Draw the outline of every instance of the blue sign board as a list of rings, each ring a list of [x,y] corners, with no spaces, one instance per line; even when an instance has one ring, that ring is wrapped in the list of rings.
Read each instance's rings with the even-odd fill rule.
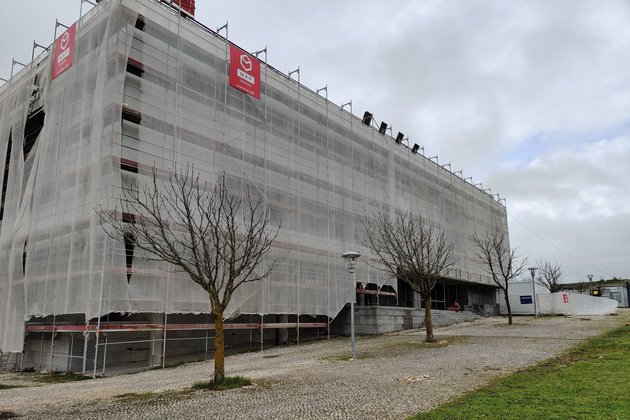
[[[533,302],[532,296],[530,295],[522,295],[524,296],[520,296],[520,303],[523,304],[532,304]]]

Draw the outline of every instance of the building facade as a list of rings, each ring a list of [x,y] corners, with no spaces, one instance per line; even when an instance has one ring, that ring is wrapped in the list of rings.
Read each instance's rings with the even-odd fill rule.
[[[276,339],[288,327],[299,340],[300,328],[321,332],[359,292],[359,303],[419,307],[417,296],[370,265],[358,263],[357,285],[351,284],[341,253],[360,248],[360,216],[381,208],[419,213],[436,226],[443,227],[455,243],[459,263],[435,289],[435,308],[444,310],[456,299],[461,305],[496,304],[492,282],[473,258],[469,235],[496,227],[508,233],[505,204],[428,158],[369,118],[357,118],[350,109],[336,104],[268,65],[169,5],[153,0],[103,0],[76,23],[69,43],[42,54],[0,87],[0,160],[4,162],[0,219],[0,351],[24,353],[23,367],[50,358],[49,367],[77,370],[77,363],[94,370],[125,347],[124,331],[140,334],[147,343],[138,359],[159,357],[164,364],[166,336],[196,339],[208,346],[209,302],[206,293],[186,276],[162,264],[148,261],[128,244],[110,239],[100,227],[95,208],[113,209],[130,181],[149,182],[154,167],[162,175],[177,165],[193,164],[203,179],[212,183],[224,172],[231,192],[248,191],[271,207],[272,224],[282,226],[270,259],[277,261],[272,276],[264,282],[247,284],[236,292],[227,313],[249,332],[249,343],[268,340],[273,328]],[[69,48],[71,62],[59,72],[59,48]],[[173,352],[184,346],[182,342],[168,345]]]

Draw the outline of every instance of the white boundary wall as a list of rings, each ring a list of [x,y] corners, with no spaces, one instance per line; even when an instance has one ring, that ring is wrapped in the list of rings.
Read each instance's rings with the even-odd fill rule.
[[[582,315],[600,315],[613,314],[617,312],[617,301],[606,298],[590,296],[577,293],[561,292],[558,292],[549,294],[537,296],[538,300],[539,309],[542,314]]]

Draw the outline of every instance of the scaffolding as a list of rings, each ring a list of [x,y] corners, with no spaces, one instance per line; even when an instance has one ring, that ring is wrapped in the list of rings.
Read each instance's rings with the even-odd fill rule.
[[[460,262],[448,277],[487,285],[492,283],[473,259],[467,238],[478,229],[499,227],[507,232],[505,204],[459,175],[418,153],[419,148],[393,138],[391,126],[364,121],[353,114],[351,102],[342,106],[329,102],[327,87],[314,91],[300,84],[300,67],[286,75],[269,65],[265,46],[260,75],[261,100],[229,85],[230,47],[227,25],[214,32],[171,4],[150,0],[103,0],[77,21],[74,65],[51,81],[51,51],[45,50],[0,87],[0,161],[5,161],[0,228],[0,351],[21,352],[24,348],[24,332],[50,334],[50,360],[61,355],[54,352],[55,334],[83,335],[83,354],[74,356],[75,341],[72,337],[68,358],[81,358],[85,373],[89,340],[94,340],[93,375],[100,357],[106,360],[109,334],[135,331],[162,333],[149,341],[166,353],[169,331],[206,331],[207,337],[214,327],[210,323],[184,324],[168,323],[169,314],[208,314],[210,310],[206,293],[185,275],[164,264],[134,254],[126,244],[109,239],[99,225],[94,208],[114,209],[123,190],[135,182],[147,182],[154,167],[162,174],[180,163],[191,163],[206,182],[213,183],[222,172],[231,191],[243,193],[247,189],[271,208],[271,223],[282,227],[268,262],[277,261],[270,279],[245,285],[236,291],[225,315],[230,318],[246,315],[261,317],[259,322],[225,324],[228,329],[256,331],[262,346],[266,329],[292,329],[299,341],[300,329],[330,330],[330,321],[358,294],[395,297],[397,282],[370,265],[357,266],[357,279],[364,284],[376,284],[376,289],[358,289],[351,283],[340,254],[360,243],[361,232],[356,231],[358,213],[385,207],[422,213],[427,220],[444,227],[455,243]],[[111,323],[100,319],[114,313],[161,314],[163,323]],[[25,124],[37,108],[44,118],[27,154]],[[66,314],[82,314],[85,325],[58,325],[53,319]],[[263,322],[268,315],[295,317],[294,322]],[[51,325],[26,324],[24,320],[53,316]]]
[[[52,324],[30,324],[26,326],[26,333],[41,333],[39,368],[56,366],[52,360],[56,358],[67,359],[76,359],[80,361],[82,375],[90,374],[88,367],[88,344],[91,339],[94,343],[92,376],[96,378],[98,369],[101,375],[105,375],[107,366],[107,348],[113,346],[150,343],[151,347],[150,352],[154,353],[156,348],[162,348],[159,364],[152,364],[152,358],[148,359],[149,365],[141,365],[141,368],[164,367],[168,366],[166,349],[169,338],[166,332],[185,331],[200,331],[205,333],[205,337],[184,337],[170,338],[171,341],[177,341],[196,340],[204,342],[203,356],[207,359],[211,347],[210,343],[213,338],[210,334],[214,329],[214,323],[168,323],[164,313],[164,323],[144,323],[104,322],[99,324],[89,323],[82,325],[56,324],[53,318]],[[264,322],[264,316],[259,316],[259,322],[239,323],[225,323],[224,328],[229,331],[240,330],[257,331],[259,335],[259,350],[263,351],[265,346],[264,337],[264,331],[274,329],[294,329],[299,345],[299,329],[316,329],[318,339],[321,328],[326,331],[326,338],[330,339],[330,322]],[[155,332],[161,333],[161,338],[117,341],[108,341],[108,334],[115,333],[130,333]],[[70,350],[64,353],[55,353],[54,348],[56,335],[62,333],[69,334],[71,339]],[[81,335],[83,342],[83,353],[77,356],[75,350],[75,335]],[[43,349],[45,345],[50,346],[47,363],[42,360],[46,353]],[[98,351],[99,347],[103,349],[99,368]],[[69,360],[65,371],[72,371],[72,365]],[[20,355],[20,367],[22,362],[21,353],[8,353],[6,358],[11,354]],[[97,336],[104,336],[104,342],[98,342]],[[4,365],[9,366],[8,360]],[[49,340],[45,340],[49,333]],[[17,369],[17,360],[14,365]]]

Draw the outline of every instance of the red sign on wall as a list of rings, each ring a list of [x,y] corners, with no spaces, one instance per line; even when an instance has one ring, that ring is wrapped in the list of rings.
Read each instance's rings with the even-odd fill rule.
[[[72,66],[74,57],[74,48],[76,28],[76,23],[71,26],[60,36],[55,41],[54,48],[52,72],[52,78],[53,80],[70,67]]]
[[[254,97],[260,100],[260,62],[256,58],[234,46],[230,44],[230,66],[229,85]]]
[[[567,304],[568,302],[569,304],[569,297],[568,293],[563,293],[563,303]]]

